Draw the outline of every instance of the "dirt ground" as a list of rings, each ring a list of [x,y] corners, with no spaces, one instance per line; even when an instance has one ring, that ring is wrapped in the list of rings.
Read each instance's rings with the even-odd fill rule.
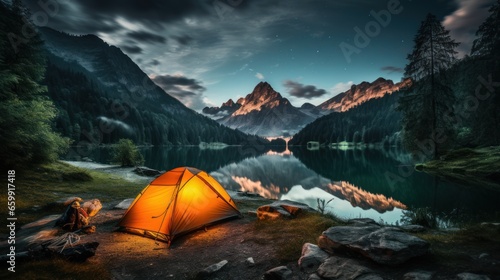
[[[100,243],[96,255],[87,261],[105,263],[111,272],[113,279],[192,279],[204,268],[223,260],[229,261],[223,268],[208,279],[260,279],[266,270],[281,265],[276,259],[275,248],[266,244],[259,244],[253,241],[254,233],[252,223],[256,218],[245,214],[243,218],[238,218],[203,229],[175,239],[169,249],[164,242],[156,242],[152,239],[126,233],[114,231],[115,226],[126,210],[104,210],[94,217],[92,223],[97,226],[97,231],[93,234],[81,237],[83,242],[89,242],[96,241]],[[255,263],[252,267],[245,261],[250,257],[254,258]],[[297,264],[291,263],[288,267],[299,273]]]
[[[92,221],[97,227],[96,233],[82,237],[82,241],[87,242],[96,241],[100,243],[96,255],[88,260],[90,262],[105,263],[114,279],[194,279],[199,271],[208,266],[223,260],[229,261],[221,270],[207,279],[262,279],[263,274],[268,270],[277,266],[285,265],[293,271],[295,279],[307,279],[308,275],[300,270],[296,261],[285,263],[280,262],[276,253],[278,249],[276,245],[272,243],[256,242],[254,224],[257,218],[248,214],[248,209],[241,209],[244,217],[227,221],[189,234],[175,239],[169,249],[164,242],[156,242],[152,239],[130,234],[115,231],[117,222],[122,216],[125,210],[102,210]],[[500,279],[500,269],[498,265],[500,258],[500,244],[480,243],[473,246],[461,246],[451,250],[448,256],[438,256],[435,252],[435,248],[431,248],[431,254],[414,259],[406,264],[395,267],[377,265],[370,261],[362,258],[356,258],[359,263],[376,271],[386,279],[402,279],[406,272],[423,270],[435,272],[433,279],[453,279],[456,274],[463,272],[471,272],[493,276],[489,279]],[[251,256],[254,260],[256,265],[250,266],[245,260]],[[485,252],[489,254],[488,258],[480,260],[479,255]]]

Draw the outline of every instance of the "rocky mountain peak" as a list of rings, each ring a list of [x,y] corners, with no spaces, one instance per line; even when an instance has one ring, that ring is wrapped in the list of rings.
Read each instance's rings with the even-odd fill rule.
[[[357,85],[352,85],[350,89],[324,102],[317,107],[321,109],[340,112],[346,111],[373,98],[380,98],[387,94],[392,94],[392,93],[410,85],[412,81],[408,79],[396,84],[391,80],[389,80],[381,77],[370,83],[365,81]]]

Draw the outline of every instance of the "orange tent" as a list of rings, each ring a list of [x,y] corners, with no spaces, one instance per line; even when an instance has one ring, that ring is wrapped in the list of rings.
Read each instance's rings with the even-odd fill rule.
[[[165,173],[154,180],[137,196],[128,209],[119,223],[120,227],[126,231],[166,241],[170,244],[174,236],[191,231],[221,220],[241,215],[233,200],[219,183],[207,173],[191,167],[179,167]]]

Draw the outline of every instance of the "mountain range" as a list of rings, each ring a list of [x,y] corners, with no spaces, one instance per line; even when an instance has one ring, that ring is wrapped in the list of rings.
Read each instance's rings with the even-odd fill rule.
[[[379,78],[372,82],[363,82],[357,85],[352,85],[350,89],[331,98],[317,106],[309,103],[305,103],[300,107],[295,107],[285,98],[279,93],[274,90],[271,85],[266,82],[261,82],[255,87],[253,91],[243,98],[239,98],[235,103],[231,98],[219,107],[205,107],[202,112],[211,117],[219,122],[232,128],[240,130],[246,133],[264,136],[282,136],[293,135],[317,118],[335,112],[345,112],[366,102],[372,99],[380,98],[411,85],[411,80],[407,79],[395,84],[392,80],[387,80],[383,78]]]
[[[231,99],[224,103],[219,107],[205,107],[202,112],[215,118],[221,123],[232,128],[240,130],[246,133],[264,136],[279,136],[297,133],[306,124],[314,120],[314,118],[304,113],[299,109],[293,106],[288,99],[282,97],[280,93],[276,92],[267,82],[260,82],[246,97],[238,99],[236,103]]]
[[[390,80],[380,78],[372,82],[362,82],[341,93],[317,106],[306,102],[300,107],[294,106],[267,82],[261,82],[248,94],[234,102],[231,98],[219,107],[205,107],[203,112],[208,118],[191,110],[151,81],[147,75],[127,56],[119,48],[109,45],[95,35],[73,36],[48,28],[40,28],[40,32],[45,43],[48,64],[44,83],[59,112],[56,122],[56,129],[63,135],[69,137],[77,144],[88,142],[94,144],[113,143],[122,138],[129,138],[140,144],[169,145],[199,144],[201,142],[222,142],[230,144],[253,143],[264,143],[265,140],[249,135],[270,136],[287,136],[296,134],[307,125],[322,116],[335,112],[345,112],[372,99],[380,98],[410,84],[409,79],[395,84]]]
[[[243,145],[252,143],[268,144],[267,140],[230,129],[188,108],[151,81],[149,77],[126,55],[117,47],[109,45],[95,35],[76,36],[67,34],[48,28],[38,28],[44,42],[47,61],[47,67],[44,83],[48,89],[48,93],[59,112],[55,125],[56,131],[72,139],[76,145],[115,143],[119,138],[129,138],[138,144],[159,145],[196,145],[202,142],[223,142],[229,144]]]

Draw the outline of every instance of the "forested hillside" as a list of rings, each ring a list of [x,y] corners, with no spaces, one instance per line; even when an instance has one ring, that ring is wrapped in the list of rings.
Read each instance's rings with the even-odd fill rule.
[[[187,108],[156,85],[125,55],[116,47],[110,46],[94,35],[73,36],[46,28],[41,29],[45,43],[47,62],[47,70],[43,84],[47,85],[48,93],[58,110],[55,126],[56,131],[72,139],[77,146],[81,141],[94,144],[113,143],[122,138],[128,138],[139,144],[164,145],[196,145],[202,142],[223,142],[229,144],[268,144],[265,140],[230,129]]]
[[[292,138],[289,143],[291,145],[305,145],[309,141],[317,141],[323,144],[334,143],[338,143],[343,141],[352,142],[375,143],[383,142],[386,144],[396,144],[398,138],[397,134],[400,130],[400,126],[401,114],[396,110],[399,93],[397,92],[378,99],[372,99],[364,103],[345,112],[334,112],[328,115],[322,117],[309,124]]]

